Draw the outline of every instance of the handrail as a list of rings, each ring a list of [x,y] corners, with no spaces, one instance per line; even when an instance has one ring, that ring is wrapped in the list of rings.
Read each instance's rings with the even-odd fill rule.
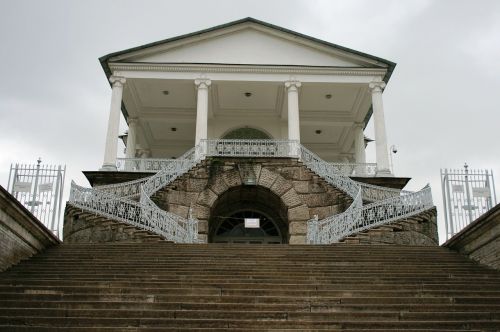
[[[427,186],[420,191],[406,195],[372,203],[354,211],[346,211],[340,214],[331,216],[319,221],[316,219],[311,220],[308,226],[308,239],[310,243],[319,244],[325,244],[334,243],[349,235],[392,222],[400,219],[407,218],[420,213],[433,207],[431,188]]]
[[[167,165],[175,161],[175,159],[151,158],[116,158],[116,165],[117,171],[134,172],[153,172],[155,173],[167,167]]]
[[[358,176],[362,177],[371,176],[375,176],[377,171],[377,163],[344,163],[332,162],[328,164],[333,166],[339,173],[348,176]]]
[[[117,184],[88,188],[81,187],[72,182],[70,198],[70,202],[77,207],[154,232],[174,242],[197,242],[197,229],[198,221],[189,214],[187,219],[161,209],[151,200],[151,196],[199,163],[206,157],[286,157],[298,158],[303,164],[330,184],[346,193],[352,200],[351,205],[343,212],[320,220],[313,218],[307,223],[307,241],[311,244],[324,244],[336,242],[348,235],[373,227],[412,216],[432,207],[432,196],[429,186],[416,193],[356,182],[339,170],[338,164],[326,162],[296,141],[286,140],[233,140],[217,139],[215,140],[203,140],[196,146],[177,159],[165,163],[157,173],[149,177]],[[363,200],[374,202],[363,206]]]
[[[202,155],[203,154],[199,153],[201,146],[199,145],[189,150],[179,158],[175,160],[175,163],[172,163],[154,175],[148,178],[142,185],[142,187],[147,195],[150,196],[174,180],[179,176],[186,172],[202,160]]]
[[[132,200],[116,197],[111,194],[91,188],[86,188],[79,186],[72,180],[70,192],[70,201],[72,205],[88,211],[150,231],[163,237],[167,240],[182,243],[191,243],[196,242],[197,234],[193,234],[193,230],[198,228],[192,225],[198,222],[191,217],[187,220],[175,214],[160,209],[145,195],[141,195],[141,200],[138,202]]]

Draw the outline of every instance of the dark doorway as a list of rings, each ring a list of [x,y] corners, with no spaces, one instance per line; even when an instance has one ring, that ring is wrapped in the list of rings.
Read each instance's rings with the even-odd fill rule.
[[[281,201],[279,197],[266,188],[255,186],[240,186],[228,190],[219,196],[212,209],[209,221],[209,242],[216,243],[235,243],[258,244],[273,244],[288,243],[288,237],[287,209]],[[245,228],[245,218],[259,219],[259,227],[253,228]]]

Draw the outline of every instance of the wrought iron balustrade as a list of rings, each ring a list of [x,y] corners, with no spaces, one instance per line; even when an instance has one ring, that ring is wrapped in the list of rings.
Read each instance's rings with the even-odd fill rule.
[[[371,202],[380,201],[407,194],[411,194],[413,192],[397,189],[384,187],[358,182],[361,188],[362,192],[362,196],[363,200]]]
[[[350,209],[356,205],[354,203],[349,209],[342,213],[328,217],[322,220],[313,219],[309,221],[308,228],[308,239],[309,243],[322,244],[334,243],[349,235],[398,220],[413,216],[429,209],[433,207],[431,188],[427,185],[425,188],[417,192],[377,202],[372,203],[361,208]]]
[[[70,192],[70,201],[72,205],[88,211],[150,231],[163,237],[168,240],[180,243],[191,243],[196,242],[197,234],[197,220],[191,217],[187,220],[174,214],[160,209],[145,195],[141,195],[140,202],[122,198],[118,198],[114,195],[91,188],[86,188],[79,186],[72,182]]]
[[[118,171],[137,172],[150,172],[155,173],[161,170],[166,168],[170,163],[175,162],[175,159],[146,158],[117,158],[116,166]]]
[[[330,163],[331,166],[338,171],[338,173],[348,176],[356,176],[365,177],[376,176],[377,168],[377,163]]]
[[[293,157],[299,143],[295,141],[285,140],[257,139],[210,139],[201,141],[201,145],[204,146],[204,151],[206,156],[237,157]]]
[[[189,170],[205,158],[213,156],[230,157],[288,157],[299,158],[304,165],[334,186],[345,192],[352,200],[352,204],[342,213],[330,216],[322,220],[312,219],[307,224],[307,241],[312,244],[324,244],[336,242],[351,234],[400,219],[410,217],[432,207],[432,199],[430,187],[415,193],[355,182],[349,176],[362,173],[374,174],[377,168],[370,164],[343,164],[326,162],[296,141],[280,140],[256,140],[218,139],[216,140],[203,140],[196,146],[177,159],[158,163],[160,170],[152,176],[146,178],[113,185],[101,186],[94,188],[84,188],[72,183],[71,189],[70,202],[77,207],[154,232],[174,242],[196,242],[198,220],[190,216],[186,219],[161,209],[149,198],[156,192]],[[363,206],[363,200],[374,202]],[[143,166],[135,164],[136,169]]]

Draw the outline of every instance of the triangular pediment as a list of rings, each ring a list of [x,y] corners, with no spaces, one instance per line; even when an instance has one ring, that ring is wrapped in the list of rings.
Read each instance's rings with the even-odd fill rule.
[[[353,68],[360,67],[365,68],[369,67],[386,68],[390,66],[391,62],[385,62],[381,59],[309,37],[259,21],[249,18],[199,32],[166,40],[111,54],[102,58],[101,61],[112,62],[145,63],[184,63],[270,65],[345,67]]]

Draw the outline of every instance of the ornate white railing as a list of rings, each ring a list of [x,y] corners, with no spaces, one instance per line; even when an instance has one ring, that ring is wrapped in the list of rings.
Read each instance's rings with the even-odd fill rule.
[[[188,220],[169,212],[160,209],[146,196],[142,194],[140,202],[116,197],[110,194],[91,188],[86,188],[79,186],[72,182],[71,185],[69,202],[75,206],[85,210],[147,230],[157,234],[163,237],[167,240],[182,243],[191,243],[196,242],[197,236],[197,220],[190,216]]]
[[[195,158],[195,148],[193,148],[177,159],[172,159],[169,163],[165,163],[165,168],[162,169],[153,176],[120,183],[94,187],[99,191],[108,193],[118,197],[127,198],[132,198],[136,199],[140,196],[142,187],[145,186],[146,192],[150,192],[150,187],[155,185],[156,190],[164,186],[172,181],[179,176],[183,174],[198,162],[199,160]],[[150,196],[156,191],[152,190]]]
[[[299,158],[305,165],[332,185],[343,191],[352,198],[352,203],[347,210],[342,213],[328,217],[322,220],[313,219],[308,222],[307,231],[308,244],[324,244],[336,242],[346,236],[369,228],[412,216],[432,207],[432,197],[429,187],[415,193],[360,183],[349,178],[339,164],[325,162],[318,156],[295,141],[283,140],[222,140],[203,140],[196,146],[177,159],[161,164],[160,170],[151,177],[113,185],[101,186],[93,188],[84,188],[72,183],[71,189],[70,202],[77,207],[154,232],[174,242],[197,242],[197,220],[189,215],[188,219],[160,209],[149,197],[189,170],[206,157],[288,157]],[[363,200],[375,202],[363,207]],[[363,164],[363,172],[372,169]],[[349,167],[350,172],[356,174],[356,168]]]
[[[297,141],[283,140],[257,139],[211,139],[209,140],[204,140],[200,143],[204,148],[203,150],[206,156],[240,157],[291,157],[296,156],[299,143]]]
[[[143,183],[142,187],[147,195],[150,196],[189,170],[204,158],[203,152],[203,144],[201,144],[189,150],[164,169],[149,178]]]
[[[96,190],[107,193],[116,197],[125,198],[139,198],[141,190],[141,186],[146,182],[148,178],[143,178],[116,184],[105,185],[99,186],[94,187]]]
[[[420,191],[402,196],[392,198],[382,201],[369,204],[360,208],[349,209],[342,213],[328,217],[322,220],[316,218],[309,221],[307,237],[309,243],[314,244],[325,244],[334,243],[349,235],[360,232],[367,229],[386,224],[401,219],[407,218],[429,209],[433,207],[431,188],[427,186]],[[354,203],[351,207],[355,206]]]
[[[178,243],[193,243],[197,242],[198,228],[198,221],[192,217],[191,208],[187,220],[177,215],[158,208],[156,204],[152,201],[144,191],[142,191],[140,200],[141,212],[141,218],[148,227],[155,232],[163,236],[168,240]]]
[[[327,244],[337,242],[344,237],[379,225],[386,224],[398,219],[410,217],[433,207],[430,186],[418,192],[412,192],[376,186],[357,182],[342,174],[338,174],[338,170],[329,163],[324,162],[315,154],[301,145],[301,161],[309,168],[328,182],[347,193],[354,200],[347,210],[340,214],[330,216],[320,221],[313,219],[308,222],[307,233],[308,244]],[[362,207],[362,199],[376,201],[376,202]]]
[[[338,173],[343,175],[350,176],[370,177],[375,176],[377,171],[377,163],[329,163]]]
[[[116,165],[117,171],[136,172],[153,172],[155,173],[161,170],[166,168],[170,163],[175,162],[175,159],[170,159],[148,158],[117,158]]]
[[[401,189],[396,189],[378,186],[365,183],[357,182],[361,188],[362,192],[362,196],[363,200],[371,202],[384,200],[388,199],[402,195],[411,194],[412,192],[400,190]]]

